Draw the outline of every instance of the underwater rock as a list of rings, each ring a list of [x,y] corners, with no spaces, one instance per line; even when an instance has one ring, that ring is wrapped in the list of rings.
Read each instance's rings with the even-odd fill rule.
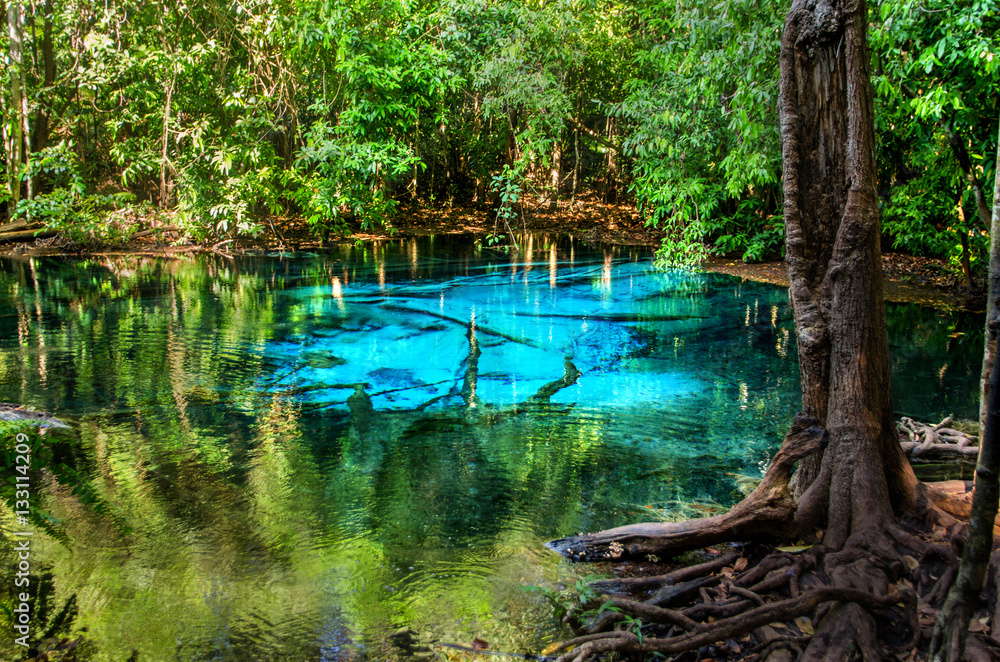
[[[321,350],[311,350],[300,353],[299,359],[308,366],[315,369],[328,369],[343,365],[347,362],[346,359]]]

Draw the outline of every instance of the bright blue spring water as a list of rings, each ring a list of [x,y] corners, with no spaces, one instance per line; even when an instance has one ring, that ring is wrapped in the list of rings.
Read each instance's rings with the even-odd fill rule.
[[[174,259],[122,258],[5,260],[0,277],[0,400],[54,411],[74,422],[79,438],[51,438],[47,479],[39,481],[37,580],[44,588],[38,620],[61,634],[82,635],[94,659],[176,659],[389,660],[402,655],[389,634],[410,627],[419,643],[487,641],[498,651],[534,651],[563,634],[542,600],[522,586],[571,581],[588,569],[568,564],[541,548],[545,539],[657,517],[684,517],[717,510],[739,498],[746,477],[759,476],[800,404],[793,326],[784,289],[721,275],[656,269],[646,248],[588,246],[578,241],[535,236],[512,254],[477,249],[464,238],[433,237],[340,247],[324,253]],[[974,416],[982,319],[912,305],[888,306],[897,410],[924,419]],[[568,360],[582,373],[575,382],[539,399],[542,389],[563,377]]]

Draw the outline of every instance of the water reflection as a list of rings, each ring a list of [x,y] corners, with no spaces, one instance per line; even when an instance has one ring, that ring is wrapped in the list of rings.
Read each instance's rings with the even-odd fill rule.
[[[53,454],[42,503],[49,533],[38,535],[37,579],[45,588],[39,627],[73,604],[60,633],[84,634],[97,659],[187,659],[392,660],[399,652],[389,634],[408,626],[421,643],[484,639],[502,651],[532,651],[561,634],[546,607],[519,586],[570,577],[582,569],[569,567],[540,547],[545,538],[647,519],[690,499],[727,504],[739,496],[733,474],[760,472],[798,405],[798,379],[790,314],[783,290],[721,276],[654,270],[642,248],[599,248],[538,235],[519,254],[478,251],[462,240],[438,237],[339,247],[325,254],[179,259],[4,260],[1,282],[0,398],[75,418],[80,438],[48,442]],[[897,408],[917,416],[972,415],[981,320],[910,306],[890,306]],[[3,572],[11,573],[10,543],[0,548]]]

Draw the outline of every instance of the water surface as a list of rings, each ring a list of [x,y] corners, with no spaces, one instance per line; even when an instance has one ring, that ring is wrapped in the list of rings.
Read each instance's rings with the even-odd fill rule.
[[[676,516],[730,504],[740,497],[741,476],[759,476],[799,406],[799,386],[791,315],[784,289],[721,275],[655,269],[646,248],[603,248],[536,235],[516,254],[477,250],[462,238],[407,239],[307,254],[181,258],[6,259],[0,263],[0,400],[53,411],[74,421],[80,438],[52,441],[49,473],[40,477],[34,581],[44,587],[35,630],[84,636],[91,659],[206,660],[394,660],[401,654],[388,635],[409,626],[421,642],[487,640],[495,650],[528,652],[564,635],[540,598],[521,587],[570,580],[589,570],[567,564],[541,547],[548,538],[664,516]],[[896,409],[925,419],[973,415],[982,319],[910,305],[889,308]],[[582,374],[576,383],[545,397],[570,361]],[[2,547],[3,591],[12,591],[12,542]]]

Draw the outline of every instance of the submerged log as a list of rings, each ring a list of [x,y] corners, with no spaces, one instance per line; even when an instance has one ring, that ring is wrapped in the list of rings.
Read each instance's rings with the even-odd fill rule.
[[[530,399],[530,401],[541,402],[548,402],[551,397],[561,390],[575,383],[583,373],[567,358],[564,364],[564,375],[559,379],[548,383],[542,386]]]

